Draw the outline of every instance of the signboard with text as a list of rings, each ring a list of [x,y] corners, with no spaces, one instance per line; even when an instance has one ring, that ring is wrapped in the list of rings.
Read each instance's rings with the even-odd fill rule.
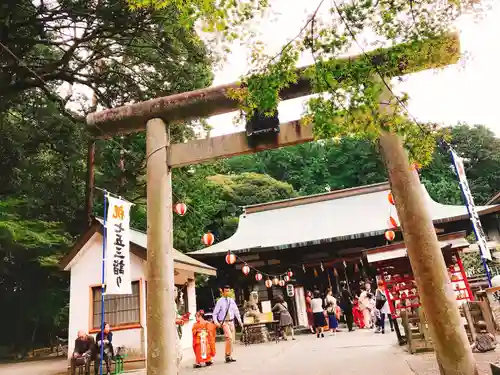
[[[121,295],[132,294],[131,282],[130,257],[130,213],[131,203],[109,196],[108,195],[109,206],[106,224],[106,270],[105,275],[106,295]]]

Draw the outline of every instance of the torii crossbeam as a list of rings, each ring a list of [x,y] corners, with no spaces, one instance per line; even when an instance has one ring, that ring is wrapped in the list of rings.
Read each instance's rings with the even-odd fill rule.
[[[280,125],[280,135],[277,143],[251,149],[246,143],[245,132],[171,145],[167,130],[168,124],[231,112],[238,109],[238,102],[227,97],[227,90],[239,87],[237,82],[154,99],[139,103],[89,114],[87,118],[88,131],[96,138],[104,138],[116,135],[147,130],[147,194],[148,248],[147,365],[147,375],[177,375],[175,336],[175,312],[172,305],[174,298],[173,234],[171,168],[204,162],[210,160],[312,141],[314,137],[311,128],[301,126],[298,121]],[[385,133],[381,136],[380,144],[388,172],[412,267],[417,281],[422,303],[427,315],[438,360],[442,374],[476,375],[477,370],[460,318],[432,222],[425,206],[418,179],[412,171],[400,138],[393,134]],[[369,54],[374,62],[397,56],[386,78],[437,68],[456,63],[461,55],[458,34],[449,34],[439,38],[407,44],[401,44],[388,49],[381,49]],[[298,69],[299,81],[280,93],[284,101],[313,93],[311,84],[303,72],[308,68]],[[367,56],[362,55],[334,61],[338,67]]]

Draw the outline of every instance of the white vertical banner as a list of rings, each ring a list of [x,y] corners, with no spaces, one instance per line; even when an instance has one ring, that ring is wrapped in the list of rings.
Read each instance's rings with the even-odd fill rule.
[[[106,224],[107,231],[106,234],[106,270],[105,275],[106,295],[121,295],[132,294],[131,282],[130,247],[130,213],[131,203],[108,195],[109,206]]]
[[[477,242],[482,258],[492,260],[491,252],[488,247],[486,237],[483,230],[478,213],[477,213],[472,195],[468,183],[462,159],[451,149],[451,153],[456,172],[458,176],[461,188],[473,227],[476,237]]]

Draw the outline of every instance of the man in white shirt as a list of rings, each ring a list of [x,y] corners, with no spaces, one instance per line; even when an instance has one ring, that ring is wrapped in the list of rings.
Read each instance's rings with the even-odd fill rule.
[[[225,359],[226,363],[236,362],[232,355],[235,339],[235,331],[234,318],[238,321],[239,325],[243,326],[239,310],[234,299],[229,297],[230,287],[226,285],[222,290],[222,297],[217,302],[213,311],[213,320],[215,324],[223,329],[225,338]]]

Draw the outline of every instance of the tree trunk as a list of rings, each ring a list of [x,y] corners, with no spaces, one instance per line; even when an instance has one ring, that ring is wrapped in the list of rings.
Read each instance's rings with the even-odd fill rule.
[[[39,325],[39,317],[37,317],[35,321],[35,323],[34,327],[32,331],[31,340],[31,344],[30,342],[31,349],[33,352],[33,357],[35,353],[34,351],[35,349],[35,343],[37,330]]]
[[[456,298],[451,283],[430,214],[427,208],[427,204],[423,189],[418,177],[412,170],[410,165],[400,137],[392,133],[384,132],[379,139],[380,148],[387,169],[392,192],[396,203],[396,207],[408,254],[419,292],[421,303],[427,317],[434,348],[442,375],[478,375],[477,368],[458,309]]]
[[[170,141],[165,124],[161,119],[151,119],[147,124],[147,219],[147,327],[147,375],[177,375],[177,363],[176,328],[175,324],[176,314],[174,306],[174,282],[172,197],[171,172],[167,165],[167,150]]]
[[[95,140],[88,140],[87,157],[87,169],[86,182],[85,205],[85,211],[87,223],[86,224],[88,228],[92,222],[93,204],[94,193],[95,173]]]

